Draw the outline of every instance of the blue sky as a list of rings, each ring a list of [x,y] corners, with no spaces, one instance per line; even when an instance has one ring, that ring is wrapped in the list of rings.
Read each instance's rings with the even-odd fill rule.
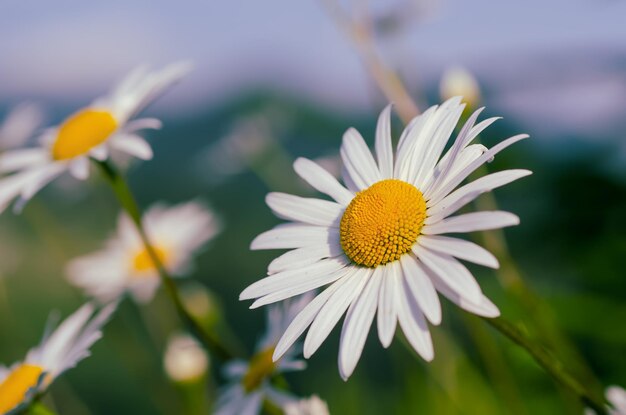
[[[4,0],[0,7],[0,99],[35,99],[83,102],[102,92],[129,69],[141,63],[161,65],[174,60],[189,59],[197,65],[194,73],[159,106],[187,111],[201,103],[213,104],[247,88],[260,85],[276,87],[343,111],[372,111],[372,85],[351,45],[330,19],[320,1],[310,0],[241,1],[215,1],[111,0],[103,2]],[[573,107],[588,116],[592,125],[599,118],[623,116],[626,103],[626,2],[614,0],[528,0],[523,2],[483,0],[429,0],[429,12],[421,18],[410,14],[409,23],[404,30],[384,41],[385,57],[405,75],[412,88],[432,88],[444,68],[451,64],[462,64],[472,69],[499,105],[523,116],[569,117]],[[417,0],[370,1],[377,16],[401,6],[412,11]],[[574,128],[592,128],[581,123]]]

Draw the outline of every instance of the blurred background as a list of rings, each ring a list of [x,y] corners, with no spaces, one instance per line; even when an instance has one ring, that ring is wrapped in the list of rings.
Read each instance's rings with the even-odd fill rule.
[[[480,138],[488,146],[521,131],[533,137],[501,154],[488,169],[530,168],[534,175],[495,193],[501,207],[519,214],[523,224],[504,233],[517,267],[504,266],[509,275],[472,267],[482,287],[507,318],[521,322],[541,316],[543,328],[527,327],[530,333],[567,347],[561,358],[591,385],[626,384],[626,215],[626,2],[571,0],[508,2],[445,0],[404,0],[339,3],[328,1],[287,1],[173,2],[150,0],[98,2],[5,0],[0,5],[0,120],[21,101],[38,104],[48,125],[56,123],[105,92],[135,66],[146,63],[158,67],[177,60],[191,60],[195,71],[144,113],[164,119],[164,129],[147,135],[155,150],[154,161],[127,165],[130,183],[144,209],[157,201],[178,202],[196,198],[207,200],[224,220],[225,230],[198,259],[195,274],[180,283],[190,292],[208,292],[204,306],[210,320],[223,316],[236,330],[225,334],[250,353],[263,331],[264,313],[236,300],[241,289],[266,274],[266,266],[277,252],[249,252],[252,238],[278,222],[263,202],[268,190],[313,195],[313,191],[292,175],[291,163],[298,155],[316,159],[333,171],[338,172],[338,150],[343,132],[352,125],[372,144],[377,115],[387,103],[338,14],[339,8],[353,19],[367,21],[373,48],[384,65],[396,72],[421,109],[441,101],[443,74],[471,76],[472,105],[487,105],[484,116],[504,116]],[[336,372],[338,329],[310,361],[308,370],[287,377],[298,395],[320,394],[334,414],[509,414],[581,413],[580,405],[558,386],[523,352],[479,321],[446,303],[443,325],[433,329],[436,359],[427,365],[397,342],[384,351],[372,331],[356,374],[345,384]],[[8,212],[0,216],[0,361],[10,365],[38,342],[51,309],[68,316],[85,298],[65,281],[64,266],[68,260],[98,249],[114,229],[119,208],[106,183],[94,175],[86,185],[67,178],[54,183],[30,203],[20,217]],[[187,391],[169,380],[162,367],[166,340],[178,327],[166,297],[158,297],[144,310],[126,301],[87,360],[55,383],[46,401],[61,414],[170,414],[187,412]],[[213,397],[215,380],[206,382],[207,400]],[[399,135],[403,122],[394,119],[395,135]],[[534,295],[516,285],[521,278]]]

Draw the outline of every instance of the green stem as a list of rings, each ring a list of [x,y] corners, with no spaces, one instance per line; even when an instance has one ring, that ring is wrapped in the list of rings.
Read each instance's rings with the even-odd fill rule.
[[[57,413],[40,402],[39,401],[35,401],[30,405],[24,413],[28,415],[57,415]]]
[[[500,317],[496,318],[484,318],[482,319],[502,334],[527,351],[539,365],[563,386],[573,393],[587,406],[593,409],[598,415],[607,414],[605,403],[602,398],[598,397],[570,374],[556,357],[542,346],[535,343],[524,334],[521,330],[511,323]]]
[[[224,360],[228,360],[234,357],[230,350],[222,344],[218,337],[204,328],[187,310],[183,302],[177,287],[168,271],[165,268],[162,262],[150,241],[142,222],[141,213],[133,195],[128,185],[123,177],[111,164],[106,161],[99,161],[93,160],[100,168],[104,176],[111,186],[122,207],[130,217],[136,228],[145,247],[148,254],[155,265],[159,274],[161,281],[168,295],[184,323],[188,326],[191,331],[208,349],[216,354],[220,358]]]

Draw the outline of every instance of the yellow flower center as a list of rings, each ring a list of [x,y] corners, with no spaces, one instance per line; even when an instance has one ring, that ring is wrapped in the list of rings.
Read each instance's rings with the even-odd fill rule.
[[[34,388],[38,383],[40,377],[43,372],[43,368],[35,365],[23,364],[17,367],[8,375],[4,381],[0,383],[0,413],[3,414],[13,409],[23,402],[29,389]]]
[[[157,269],[156,265],[147,249],[143,249],[134,256],[132,266],[133,270],[140,273]],[[154,250],[159,261],[159,262],[165,266],[166,262],[169,258],[169,254],[166,248],[162,247],[154,246]]]
[[[242,380],[242,385],[247,394],[261,386],[262,382],[274,372],[276,368],[276,364],[272,358],[274,351],[274,347],[271,347],[258,353],[251,359],[248,371],[244,376]]]
[[[354,263],[368,267],[374,267],[398,260],[402,255],[409,252],[417,239],[426,217],[426,204],[422,194],[417,188],[410,184],[396,179],[388,179],[376,183],[365,190],[358,192],[345,211],[340,222],[340,242],[345,253]]]
[[[52,155],[55,160],[64,160],[73,158],[87,153],[88,151],[106,141],[110,136],[118,127],[117,122],[111,113],[106,111],[90,109],[86,109],[78,112],[71,116],[63,122],[59,128],[56,139],[52,148]]]

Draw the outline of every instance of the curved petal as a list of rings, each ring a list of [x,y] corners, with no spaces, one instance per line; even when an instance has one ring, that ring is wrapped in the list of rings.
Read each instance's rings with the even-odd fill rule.
[[[362,137],[355,128],[349,128],[343,136],[343,140],[340,152],[344,165],[351,178],[360,190],[364,189],[381,180],[381,176],[378,168],[370,151]]]
[[[133,134],[123,134],[115,137],[111,142],[111,146],[116,149],[143,160],[150,160],[153,156],[152,148],[144,138]]]
[[[282,271],[299,268],[313,263],[325,258],[331,258],[343,255],[343,251],[340,244],[338,242],[334,244],[326,244],[300,248],[289,251],[273,260],[268,267],[268,273],[273,274]]]
[[[441,307],[437,293],[435,289],[422,266],[418,262],[415,258],[410,255],[404,255],[400,260],[403,271],[403,278],[408,288],[407,293],[411,293],[415,301],[429,321],[436,325],[440,324],[442,316]]]
[[[376,132],[376,137],[375,146],[379,170],[382,178],[389,178],[393,177],[393,154],[391,132],[391,110],[392,106],[390,103],[381,113],[379,117]]]
[[[274,249],[287,249],[300,248],[309,246],[327,244],[331,245],[340,240],[338,230],[316,226],[290,223],[278,225],[272,229],[258,235],[252,242],[250,248],[251,250]]]
[[[381,287],[378,302],[379,300],[377,319],[377,323],[379,339],[383,347],[387,348],[391,344],[396,329],[397,321],[397,305],[398,299],[397,286],[402,283],[400,266],[399,262],[395,261],[381,267],[376,268],[374,272],[381,272],[383,281]]]
[[[266,203],[279,218],[300,222],[313,225],[332,227],[338,227],[344,210],[342,206],[334,202],[318,199],[301,197],[284,193],[273,192],[266,195]]]
[[[499,211],[484,211],[480,212],[475,212],[456,216],[444,219],[434,224],[426,225],[422,228],[423,235],[431,235],[449,233],[455,233],[479,231],[502,228],[519,224],[519,218],[515,215],[509,212]]]
[[[431,361],[434,357],[434,352],[431,338],[428,326],[424,317],[417,304],[413,301],[403,284],[400,284],[398,288],[399,290],[398,303],[398,321],[407,339],[416,352],[426,361]]]
[[[357,296],[359,296],[365,284],[371,275],[371,270],[366,268],[353,268],[351,275],[345,277],[348,281],[338,289],[332,295],[320,311],[311,325],[308,332],[305,340],[303,353],[304,357],[308,359],[320,346],[330,333],[348,307]]]
[[[435,251],[477,264],[496,269],[499,268],[499,263],[495,256],[481,246],[469,241],[461,239],[444,236],[428,236],[422,235],[418,240],[419,244],[431,250]]]
[[[0,173],[8,173],[13,172],[44,163],[49,160],[49,153],[45,150],[41,148],[31,148],[27,149],[24,149],[8,151],[0,154]]]
[[[359,360],[363,350],[367,336],[376,312],[378,297],[383,276],[378,273],[374,272],[369,279],[362,293],[350,306],[343,326],[340,341],[339,364],[339,368],[341,376],[345,381],[352,374]]]
[[[346,206],[352,201],[354,194],[343,186],[328,172],[316,163],[306,158],[298,158],[294,163],[294,169],[298,175],[314,188],[322,193],[326,194],[334,199],[339,203]]]

